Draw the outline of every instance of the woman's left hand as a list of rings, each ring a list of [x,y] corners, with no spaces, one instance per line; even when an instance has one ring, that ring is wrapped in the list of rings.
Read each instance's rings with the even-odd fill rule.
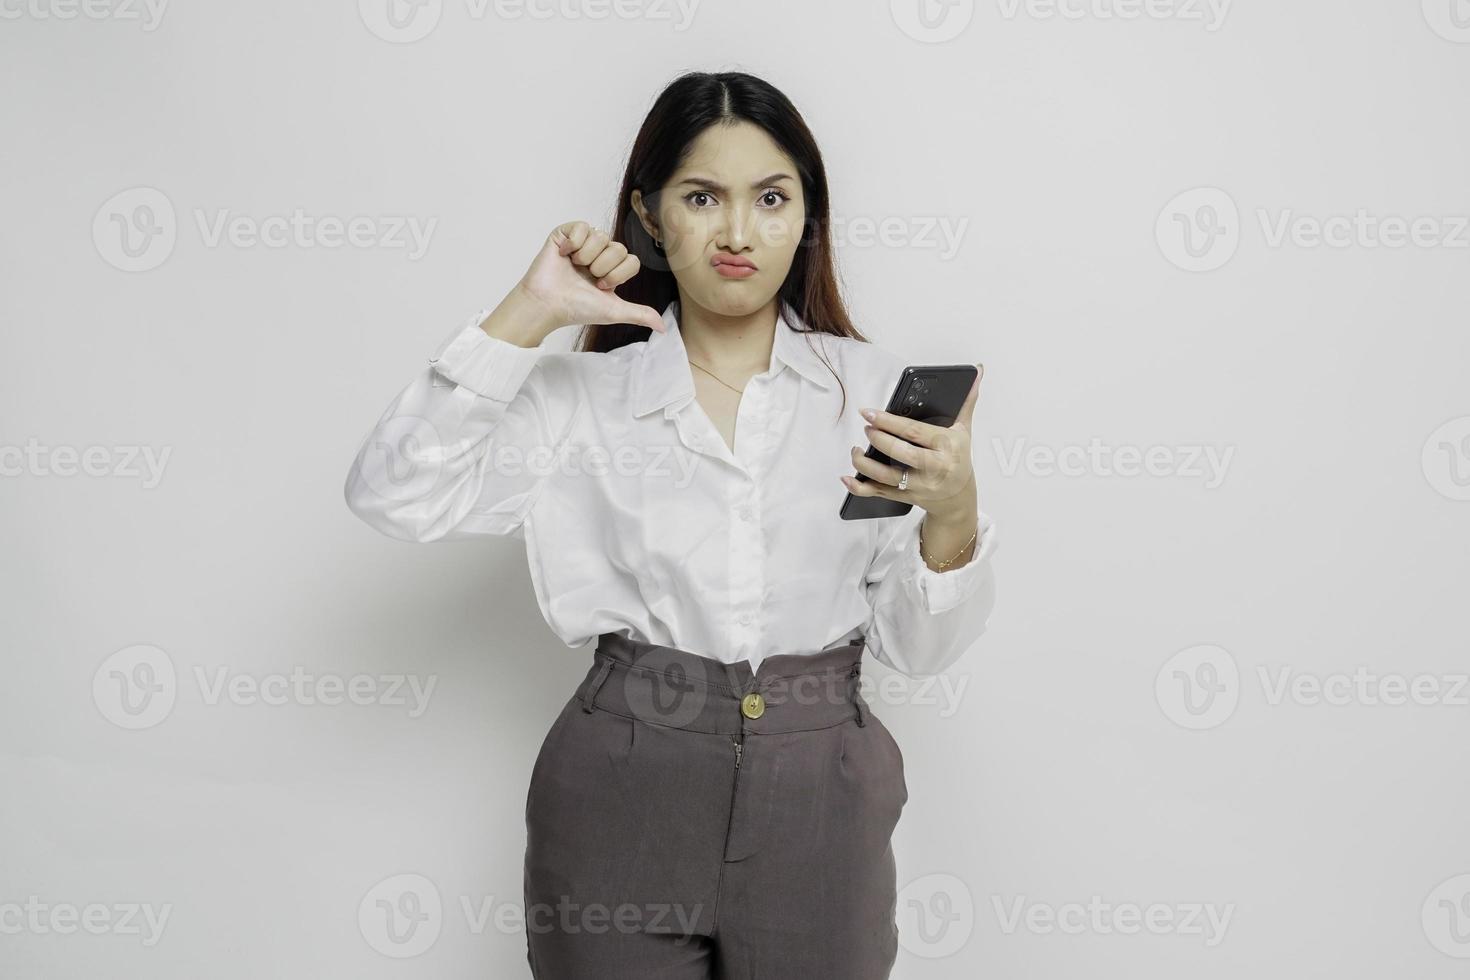
[[[874,409],[862,409],[862,415],[872,423],[864,428],[872,445],[902,465],[889,465],[865,456],[862,448],[854,447],[851,452],[854,467],[869,478],[867,482],[843,475],[843,483],[856,496],[876,496],[917,505],[939,520],[964,520],[975,513],[978,503],[971,453],[973,416],[984,366],[978,365],[977,376],[952,426],[944,427]],[[908,471],[907,489],[897,489],[906,467]]]

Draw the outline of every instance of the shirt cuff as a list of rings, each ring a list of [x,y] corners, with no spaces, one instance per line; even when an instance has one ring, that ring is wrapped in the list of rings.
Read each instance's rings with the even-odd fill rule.
[[[506,402],[513,398],[542,354],[541,348],[525,348],[486,334],[478,325],[492,312],[488,307],[476,313],[451,335],[429,362],[443,377],[484,397]]]
[[[973,596],[988,576],[988,563],[997,543],[993,520],[980,512],[974,554],[965,565],[943,572],[930,569],[921,554],[921,536],[922,520],[913,523],[907,535],[910,540],[905,545],[906,557],[899,574],[906,584],[914,584],[923,598],[925,609],[931,613],[941,613],[957,607]]]

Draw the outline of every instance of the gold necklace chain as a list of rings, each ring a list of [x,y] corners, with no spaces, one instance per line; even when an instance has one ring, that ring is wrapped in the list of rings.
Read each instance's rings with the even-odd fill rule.
[[[743,389],[734,387],[721,379],[711,371],[691,359],[690,363],[704,371],[720,383],[738,393],[743,393]]]

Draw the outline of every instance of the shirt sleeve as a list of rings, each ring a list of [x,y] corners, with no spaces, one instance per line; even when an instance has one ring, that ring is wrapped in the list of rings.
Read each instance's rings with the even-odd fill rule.
[[[422,371],[391,402],[360,447],[348,473],[343,492],[349,509],[372,527],[393,538],[422,544],[484,535],[520,535],[529,511],[559,469],[559,458],[583,402],[567,359],[536,348],[524,348],[488,335],[478,327],[491,310],[482,309],[452,333]]]
[[[981,512],[974,555],[965,565],[940,573],[929,568],[920,554],[920,534],[925,511],[915,506],[908,514],[891,521],[895,528],[885,533],[865,575],[865,586],[872,613],[866,644],[875,658],[889,667],[912,678],[940,674],[961,657],[985,632],[995,600],[995,583],[992,556],[996,547],[996,531],[992,520]]]

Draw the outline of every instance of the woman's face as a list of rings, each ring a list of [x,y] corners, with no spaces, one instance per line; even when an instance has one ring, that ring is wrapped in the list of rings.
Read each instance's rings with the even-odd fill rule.
[[[801,238],[806,208],[796,166],[763,129],[744,121],[708,127],[693,143],[687,158],[657,195],[651,215],[639,190],[633,191],[633,205],[646,230],[663,241],[665,255],[678,284],[681,299],[725,317],[755,313],[773,300],[786,278]],[[720,262],[716,259],[741,259],[755,269]]]

